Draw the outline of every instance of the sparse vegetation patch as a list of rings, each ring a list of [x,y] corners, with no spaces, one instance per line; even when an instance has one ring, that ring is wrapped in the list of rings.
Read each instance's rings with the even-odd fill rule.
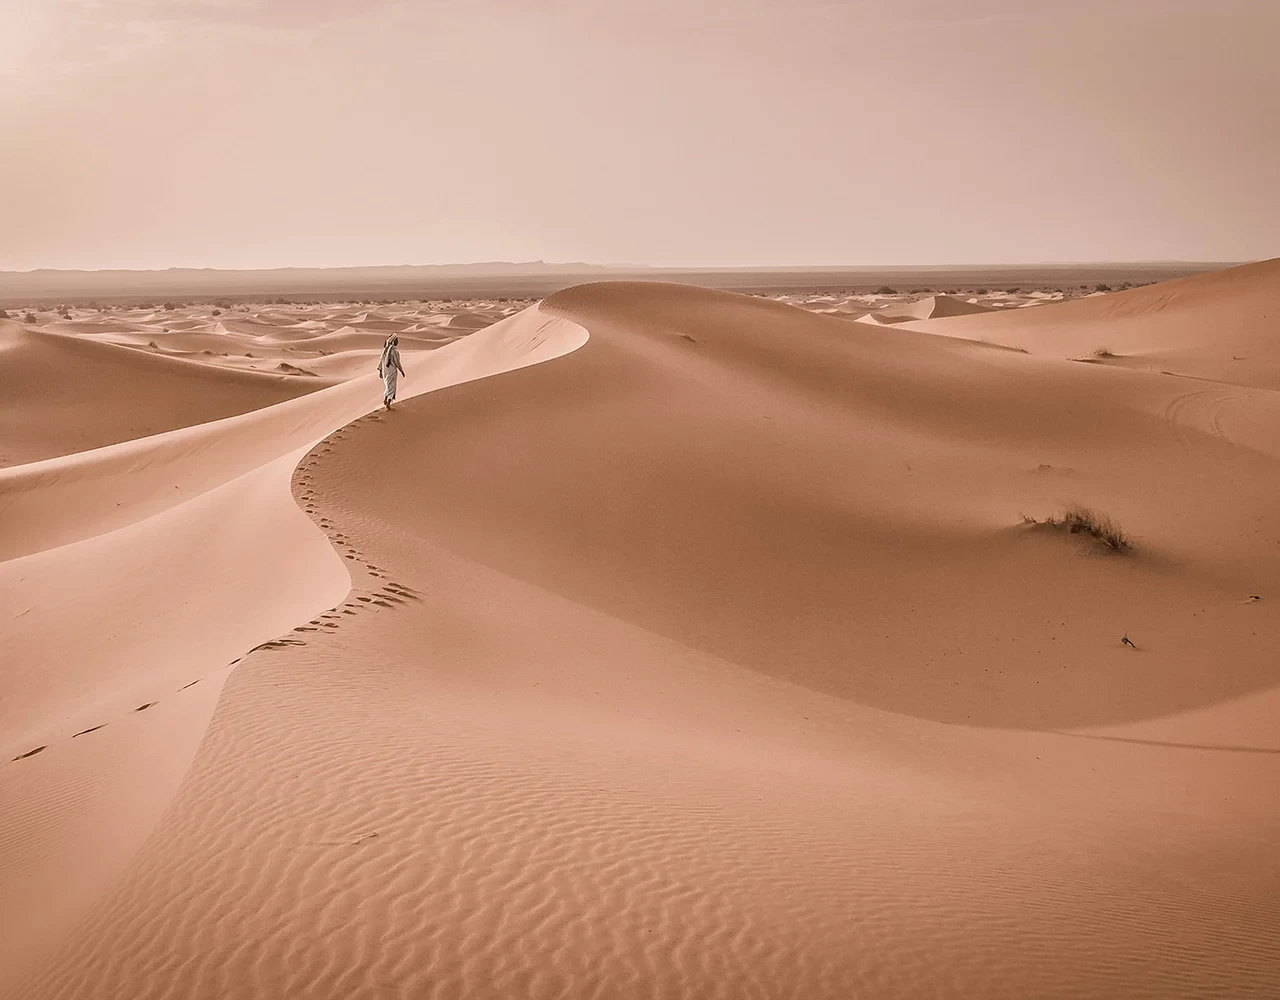
[[[1130,551],[1133,547],[1132,541],[1126,534],[1109,516],[1081,505],[1070,505],[1062,513],[1041,521],[1023,514],[1023,522],[1029,524],[1042,524],[1050,527],[1066,529],[1071,534],[1084,533],[1098,540],[1111,550],[1118,553]]]

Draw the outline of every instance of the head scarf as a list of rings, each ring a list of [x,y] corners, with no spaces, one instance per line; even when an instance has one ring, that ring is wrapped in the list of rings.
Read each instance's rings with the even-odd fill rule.
[[[396,351],[398,343],[398,336],[393,333],[386,340],[383,346],[378,367],[378,371],[380,375],[391,366],[391,356],[393,351]]]

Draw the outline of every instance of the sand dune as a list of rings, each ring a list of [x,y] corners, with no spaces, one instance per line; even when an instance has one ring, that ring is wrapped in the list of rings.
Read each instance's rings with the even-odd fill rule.
[[[923,297],[915,301],[898,305],[889,305],[869,314],[873,320],[883,323],[895,323],[910,320],[918,320],[987,313],[993,311],[985,306],[948,295],[932,295]]]
[[[14,466],[254,410],[310,391],[316,386],[265,374],[232,372],[160,357],[144,357],[125,348],[86,339],[21,328],[15,323],[0,323],[0,466]]]
[[[1192,341],[1189,318],[1215,308],[1235,336],[1266,346],[1248,317],[1271,293],[1273,271],[1255,265],[1212,281],[1141,290],[1169,316],[1168,341],[1131,297],[878,327],[685,285],[613,282],[581,286],[413,360],[406,401],[385,415],[369,375],[249,412],[0,472],[0,606],[24,609],[5,624],[0,725],[0,894],[21,904],[3,911],[0,985],[26,998],[429,997],[1274,997],[1280,990],[1277,836],[1280,583],[1280,404],[1254,372],[1226,386],[1065,359],[1035,338],[1111,330],[1194,361],[1217,350]],[[1041,523],[1073,502],[1110,514],[1134,539],[1127,554]]]
[[[9,558],[0,564],[0,593],[16,613],[5,634],[4,689],[13,693],[0,710],[4,760],[41,745],[48,749],[21,761],[26,769],[0,785],[0,816],[4,816],[0,877],[6,888],[3,969],[9,971],[27,944],[63,925],[131,857],[178,786],[211,713],[223,675],[247,651],[340,600],[350,584],[341,562],[294,503],[287,490],[291,473],[310,444],[365,412],[377,385],[366,377],[277,407],[15,470],[0,485],[8,516],[0,530]],[[530,314],[425,358],[407,387],[411,393],[529,363],[577,344],[573,325]],[[186,719],[160,746],[132,718],[143,704],[155,719],[175,709]],[[68,885],[58,881],[74,858]],[[124,791],[107,799],[102,786]]]
[[[1280,389],[1280,341],[1275,332],[1280,321],[1280,258],[1109,294],[1054,303],[1033,310],[950,319],[925,329],[956,336],[990,339],[1051,357],[1080,359],[1111,366],[1140,368],[1258,388]]]

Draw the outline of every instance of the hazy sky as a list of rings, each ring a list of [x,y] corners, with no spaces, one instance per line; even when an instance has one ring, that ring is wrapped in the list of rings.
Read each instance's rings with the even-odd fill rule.
[[[1280,3],[1275,0],[542,0],[0,0],[0,268],[332,265],[534,259],[681,265],[960,263],[1154,259],[1239,260],[1280,255]]]

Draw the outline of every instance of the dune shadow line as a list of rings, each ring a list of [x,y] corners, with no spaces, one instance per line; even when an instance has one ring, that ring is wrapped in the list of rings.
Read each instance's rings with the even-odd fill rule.
[[[1073,738],[1192,750],[1280,755],[1280,748],[1269,748],[1231,745],[1187,743],[1114,736],[1053,731],[1055,735]]]

